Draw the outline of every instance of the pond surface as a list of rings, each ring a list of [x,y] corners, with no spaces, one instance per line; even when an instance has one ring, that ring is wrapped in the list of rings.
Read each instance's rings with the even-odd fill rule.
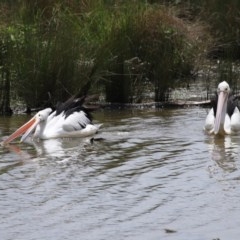
[[[103,123],[101,130],[95,137],[93,143],[88,139],[67,139],[49,140],[32,144],[14,142],[7,148],[0,148],[0,228],[1,240],[37,240],[48,239],[61,240],[65,239],[104,240],[109,239],[120,240],[124,239],[139,240],[179,239],[187,240],[239,239],[240,227],[240,206],[239,202],[240,190],[240,136],[229,136],[218,138],[206,135],[202,129],[207,113],[206,109],[196,107],[187,109],[157,110],[129,110],[101,111],[94,114],[95,122]],[[28,116],[16,116],[9,118],[0,118],[0,132],[1,138],[11,133],[26,120]]]

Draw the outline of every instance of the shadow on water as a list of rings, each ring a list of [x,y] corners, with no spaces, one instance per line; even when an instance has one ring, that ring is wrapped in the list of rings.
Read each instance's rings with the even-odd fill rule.
[[[9,171],[10,171],[15,168],[23,165],[25,163],[22,161],[18,161],[18,162],[6,165],[7,166],[1,166],[0,169],[0,175],[7,173]]]
[[[26,149],[24,149],[23,145],[14,144],[10,144],[3,147],[1,145],[0,153],[1,157],[0,164],[0,175],[9,171],[19,166],[20,166],[24,165],[27,161],[36,157],[36,153],[35,155],[33,152]]]

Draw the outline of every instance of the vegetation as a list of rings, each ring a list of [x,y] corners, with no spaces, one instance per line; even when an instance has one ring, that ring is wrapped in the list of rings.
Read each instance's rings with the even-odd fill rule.
[[[150,1],[82,0],[72,0],[68,1],[52,0],[26,0],[12,1],[2,0],[0,4],[0,110],[2,114],[11,113],[11,101],[23,101],[28,108],[41,107],[54,104],[59,100],[64,100],[70,96],[80,92],[84,94],[94,92],[102,93],[108,102],[141,102],[146,92],[151,90],[155,91],[155,101],[166,101],[168,89],[185,81],[195,71],[194,67],[201,57],[228,58],[239,59],[239,16],[240,2],[232,0],[225,2],[219,0],[189,1]]]

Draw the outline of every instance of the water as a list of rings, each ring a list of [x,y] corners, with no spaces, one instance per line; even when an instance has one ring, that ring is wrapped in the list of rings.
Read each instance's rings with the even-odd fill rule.
[[[117,240],[128,239],[133,240],[186,239],[197,240],[210,239],[239,239],[240,211],[239,199],[240,191],[240,136],[229,136],[218,138],[206,135],[202,130],[207,110],[202,108],[187,108],[185,109],[161,110],[105,111],[99,112],[94,115],[97,122],[103,123],[101,130],[95,137],[96,140],[91,143],[90,139],[67,139],[49,140],[32,144],[20,144],[15,142],[8,148],[0,148],[0,234],[2,240],[33,240],[52,239],[56,240],[71,239],[98,240],[113,239]],[[17,116],[10,118],[0,118],[0,133],[2,137],[12,132],[26,120],[26,116]]]

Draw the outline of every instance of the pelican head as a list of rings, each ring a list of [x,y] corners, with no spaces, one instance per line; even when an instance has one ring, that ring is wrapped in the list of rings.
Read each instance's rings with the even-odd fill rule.
[[[22,142],[23,141],[30,135],[37,126],[45,123],[52,110],[51,108],[47,108],[45,109],[40,111],[32,118],[26,123],[19,128],[12,134],[0,144],[5,145],[9,143],[15,139],[19,136],[23,134],[24,134],[21,139],[20,141]]]
[[[216,114],[214,125],[214,134],[218,134],[220,132],[224,130],[224,123],[227,111],[227,105],[228,97],[230,92],[230,88],[227,82],[226,81],[222,81],[224,82],[219,83],[217,90],[218,98]]]

